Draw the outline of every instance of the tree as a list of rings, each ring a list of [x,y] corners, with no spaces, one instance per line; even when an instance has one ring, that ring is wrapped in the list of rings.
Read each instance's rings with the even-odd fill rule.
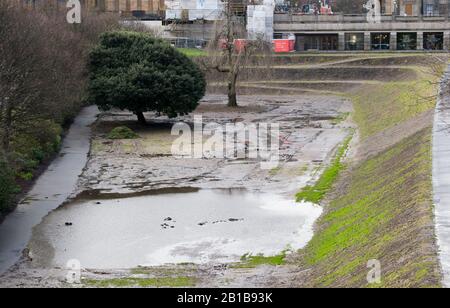
[[[210,42],[208,49],[208,56],[203,59],[203,64],[207,70],[214,70],[226,74],[228,102],[228,107],[238,107],[237,94],[237,85],[240,74],[247,68],[252,59],[258,56],[260,60],[264,60],[271,59],[271,46],[263,38],[259,38],[251,40],[241,40],[247,36],[245,18],[233,0],[226,0],[223,5],[222,18],[216,22],[216,27],[213,38]],[[237,46],[236,41],[240,39],[241,44]],[[266,62],[267,66],[269,66],[269,62]]]
[[[186,114],[195,110],[199,101],[205,95],[206,82],[202,71],[187,57],[165,42],[146,33],[126,31],[105,32],[100,39],[100,44],[94,48],[90,55],[90,78],[89,93],[90,101],[96,104],[103,110],[114,108],[132,111],[142,124],[146,123],[144,112],[152,111],[172,117]]]

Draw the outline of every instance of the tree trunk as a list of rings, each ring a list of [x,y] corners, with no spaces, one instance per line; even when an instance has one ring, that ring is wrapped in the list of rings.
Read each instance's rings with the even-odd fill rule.
[[[138,122],[143,125],[146,125],[147,123],[147,122],[143,113],[144,112],[135,112],[136,115],[138,119]]]
[[[230,74],[228,86],[228,106],[231,107],[238,107],[237,98],[237,91],[236,87],[237,81],[237,75],[235,72],[231,72]]]

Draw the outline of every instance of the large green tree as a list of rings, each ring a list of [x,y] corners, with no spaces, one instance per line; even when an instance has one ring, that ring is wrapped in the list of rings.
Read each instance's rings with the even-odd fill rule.
[[[104,111],[113,108],[132,111],[141,123],[145,123],[144,112],[152,111],[172,117],[186,114],[194,110],[205,93],[206,83],[204,75],[195,63],[167,43],[146,33],[125,31],[107,32],[102,35],[99,45],[92,50],[90,57],[90,101],[96,104]]]

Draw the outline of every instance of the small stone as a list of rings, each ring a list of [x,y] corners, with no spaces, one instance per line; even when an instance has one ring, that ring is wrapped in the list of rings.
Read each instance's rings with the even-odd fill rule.
[[[243,219],[230,218],[229,221],[232,222],[237,222],[242,220]]]

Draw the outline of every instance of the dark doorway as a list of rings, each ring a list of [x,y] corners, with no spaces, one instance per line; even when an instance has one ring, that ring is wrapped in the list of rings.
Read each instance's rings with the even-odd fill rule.
[[[338,34],[316,34],[312,35],[301,35],[296,38],[301,41],[300,45],[305,51],[310,50],[333,51],[338,51]]]
[[[371,49],[374,50],[389,50],[390,48],[390,33],[372,33],[371,36]]]
[[[416,50],[417,48],[417,33],[398,33],[397,36],[397,49],[400,50]]]
[[[443,50],[444,40],[444,35],[441,31],[437,33],[424,33],[424,49],[427,50]]]

